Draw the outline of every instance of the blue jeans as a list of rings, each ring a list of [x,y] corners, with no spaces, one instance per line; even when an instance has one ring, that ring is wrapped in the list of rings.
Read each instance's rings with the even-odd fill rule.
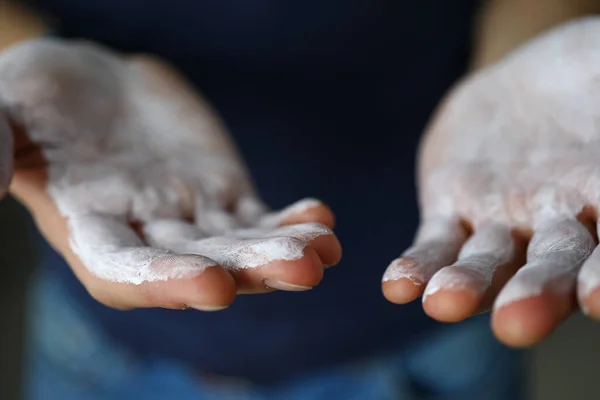
[[[105,335],[95,324],[91,315],[86,315],[68,296],[57,279],[47,273],[41,273],[34,280],[31,293],[30,328],[25,394],[27,400],[129,400],[133,399],[156,400],[269,400],[303,399],[352,400],[454,399],[467,400],[516,400],[525,398],[524,367],[522,354],[501,345],[491,336],[488,317],[477,317],[465,323],[449,326],[418,342],[400,347],[395,351],[373,356],[368,359],[311,372],[272,386],[257,386],[242,380],[220,377],[201,376],[191,368],[174,360],[158,359],[138,359]]]

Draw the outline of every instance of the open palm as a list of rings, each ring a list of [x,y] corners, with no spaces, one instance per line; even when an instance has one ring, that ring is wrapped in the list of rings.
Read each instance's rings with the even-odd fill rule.
[[[581,307],[592,316],[600,319],[600,251],[596,250],[598,211],[600,200],[600,18],[591,18],[566,25],[532,42],[496,65],[473,75],[460,84],[443,104],[423,143],[420,168],[422,225],[414,245],[390,265],[384,277],[383,290],[388,299],[397,303],[411,301],[422,294],[425,311],[431,316],[442,321],[459,321],[476,313],[493,309],[493,328],[500,339],[511,345],[522,346],[539,342],[575,308],[576,290]]]
[[[15,167],[10,190],[28,206],[45,236],[62,254],[92,295],[104,303],[117,308],[150,307],[217,309],[228,305],[238,293],[258,293],[274,289],[305,290],[317,284],[322,277],[324,267],[339,262],[340,246],[331,231],[333,216],[327,207],[315,200],[304,200],[280,212],[268,212],[258,198],[245,169],[218,118],[175,72],[162,63],[146,57],[124,58],[92,44],[43,39],[18,45],[0,55],[0,100],[11,129],[0,123],[5,154],[15,138]],[[10,164],[6,162],[3,175],[10,176]]]

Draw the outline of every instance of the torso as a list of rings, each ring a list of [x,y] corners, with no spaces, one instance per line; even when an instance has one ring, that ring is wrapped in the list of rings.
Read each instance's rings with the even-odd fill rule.
[[[141,310],[124,314],[104,308],[91,299],[62,263],[58,267],[69,287],[107,332],[138,354],[173,357],[192,363],[200,370],[264,380],[281,378],[296,372],[354,358],[400,343],[434,326],[423,314],[419,304],[398,307],[387,303],[380,292],[380,278],[387,264],[410,244],[418,219],[413,178],[416,148],[421,131],[438,100],[466,67],[472,18],[476,0],[403,2],[382,0],[344,2],[342,7],[331,1],[288,2],[272,0],[223,2],[169,2],[103,1],[51,0],[42,2],[48,12],[63,21],[57,32],[69,37],[86,37],[125,51],[141,51],[159,54],[178,67],[218,110],[231,131],[267,204],[278,208],[307,195],[321,198],[335,209],[339,222],[337,231],[346,251],[342,263],[328,271],[322,285],[308,293],[276,293],[263,296],[241,296],[228,311],[210,314],[157,310]]]

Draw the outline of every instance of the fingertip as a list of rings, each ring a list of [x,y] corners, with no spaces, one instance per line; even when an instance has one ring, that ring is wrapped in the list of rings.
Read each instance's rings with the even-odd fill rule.
[[[580,296],[579,301],[580,306],[585,315],[593,319],[600,320],[600,286],[599,288],[592,290],[588,295]]]
[[[276,280],[298,286],[305,287],[313,287],[318,285],[324,277],[324,267],[323,263],[315,251],[310,247],[306,247],[303,252],[303,257],[298,260],[277,262],[270,266],[265,266],[263,271],[266,279]]]
[[[402,278],[394,280],[387,280],[382,283],[382,291],[385,298],[389,301],[396,304],[405,304],[413,301],[423,294],[425,286],[424,284],[418,281],[407,278]]]
[[[335,235],[332,234],[330,235],[319,236],[310,242],[310,246],[315,250],[324,266],[333,266],[339,263],[341,259],[342,255],[342,249],[341,245],[339,241]]]
[[[540,295],[516,301],[505,305],[494,311],[492,317],[492,328],[498,340],[511,347],[522,348],[534,345],[551,334],[561,321],[567,317],[572,307],[572,302],[562,296],[547,292]]]
[[[462,289],[443,289],[431,294],[426,294],[423,300],[423,308],[427,315],[441,322],[458,322],[468,318],[478,311],[481,302],[482,296],[479,292],[464,288]]]
[[[301,258],[293,260],[279,260],[254,268],[249,268],[232,271],[237,283],[238,293],[243,294],[253,294],[269,292],[274,290],[297,291],[308,290],[319,284],[323,277],[324,273],[324,265],[314,249],[308,246],[304,248]]]
[[[179,310],[194,306],[194,308],[215,309],[227,307],[232,303],[236,295],[236,288],[234,279],[228,272],[217,266],[212,266],[206,268],[196,276],[188,278],[182,278],[152,281],[145,281],[139,284],[115,282],[90,276],[83,280],[86,284],[86,288],[92,297],[102,304],[115,309],[124,311],[139,308],[163,308]]]
[[[187,294],[185,304],[194,305],[194,308],[205,307],[208,309],[213,308],[217,309],[229,306],[235,299],[237,290],[235,280],[229,272],[218,266],[208,267],[208,268],[197,277],[192,280],[194,285],[190,293]]]

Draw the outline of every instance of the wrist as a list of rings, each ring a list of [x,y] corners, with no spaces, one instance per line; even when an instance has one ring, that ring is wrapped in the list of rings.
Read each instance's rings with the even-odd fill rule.
[[[471,64],[471,69],[480,69],[495,63],[514,50],[539,35],[555,27],[584,16],[600,12],[600,3],[595,0],[488,0],[479,17],[475,30],[474,55]]]
[[[0,52],[9,47],[19,42],[41,36],[47,32],[47,28],[41,17],[29,9],[23,6],[15,4],[6,0],[0,0]]]

